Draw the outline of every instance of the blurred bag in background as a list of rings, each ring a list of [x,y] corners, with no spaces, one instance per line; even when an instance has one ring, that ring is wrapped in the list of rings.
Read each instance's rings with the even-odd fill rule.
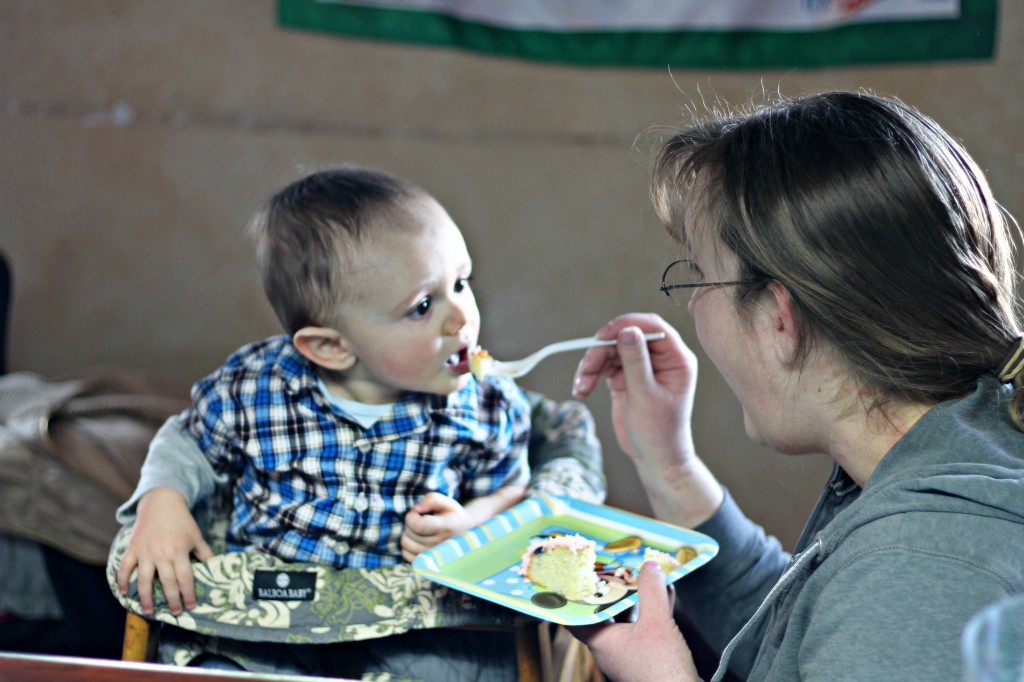
[[[29,372],[0,375],[0,649],[118,658],[124,613],[109,591],[103,571],[111,543],[120,526],[114,518],[116,508],[132,495],[152,436],[167,418],[188,406],[188,389],[136,371],[101,367],[63,378],[47,378]]]

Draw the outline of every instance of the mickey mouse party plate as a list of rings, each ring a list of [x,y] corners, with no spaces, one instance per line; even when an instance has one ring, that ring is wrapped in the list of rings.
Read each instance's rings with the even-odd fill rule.
[[[680,564],[666,573],[667,582],[672,583],[707,563],[718,554],[718,543],[709,536],[612,507],[582,502],[565,497],[538,497],[528,499],[469,531],[439,544],[417,556],[413,563],[414,570],[428,579],[538,618],[563,625],[584,625],[597,623],[617,615],[637,603],[636,578],[648,548],[665,552]],[[583,601],[569,601],[560,595],[532,583],[519,574],[522,557],[532,541],[554,536],[577,534],[596,542],[598,585],[595,594]]]

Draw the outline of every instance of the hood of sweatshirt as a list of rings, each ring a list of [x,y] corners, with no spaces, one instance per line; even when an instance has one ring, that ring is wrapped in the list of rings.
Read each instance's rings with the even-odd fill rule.
[[[976,391],[964,398],[940,403],[927,412],[885,455],[868,481],[857,502],[841,513],[819,534],[821,558],[841,543],[850,532],[881,517],[916,511],[945,512],[983,516],[1024,524],[1024,453],[1024,434],[1013,427],[1008,414],[1014,391],[991,376],[980,379]]]
[[[752,628],[764,618],[773,602],[794,582],[800,580],[807,569],[822,562],[854,531],[881,518],[912,512],[950,513],[989,517],[1024,525],[1024,432],[1017,431],[1008,415],[1014,391],[991,376],[984,376],[971,395],[938,404],[930,410],[886,453],[856,500],[840,512],[810,541],[802,552],[793,556],[789,566],[753,616],[726,648],[713,682],[721,679],[732,651]],[[833,479],[834,493],[843,495],[856,489],[852,481],[840,470]]]

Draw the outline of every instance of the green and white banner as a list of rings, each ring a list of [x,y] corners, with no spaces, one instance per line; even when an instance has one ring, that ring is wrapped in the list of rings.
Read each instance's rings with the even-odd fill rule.
[[[285,27],[319,31],[359,38],[451,47],[492,55],[587,66],[751,69],[834,66],[945,60],[990,59],[994,53],[998,0],[345,0],[278,0],[279,23]]]

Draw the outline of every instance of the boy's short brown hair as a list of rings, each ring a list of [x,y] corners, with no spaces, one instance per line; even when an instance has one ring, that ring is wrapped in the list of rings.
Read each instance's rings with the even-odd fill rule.
[[[249,223],[248,232],[255,243],[264,291],[285,331],[290,335],[307,326],[332,326],[335,307],[344,296],[342,278],[349,263],[345,253],[352,254],[369,230],[388,221],[388,215],[424,191],[416,185],[383,171],[347,165],[317,171],[286,186],[275,194]]]

